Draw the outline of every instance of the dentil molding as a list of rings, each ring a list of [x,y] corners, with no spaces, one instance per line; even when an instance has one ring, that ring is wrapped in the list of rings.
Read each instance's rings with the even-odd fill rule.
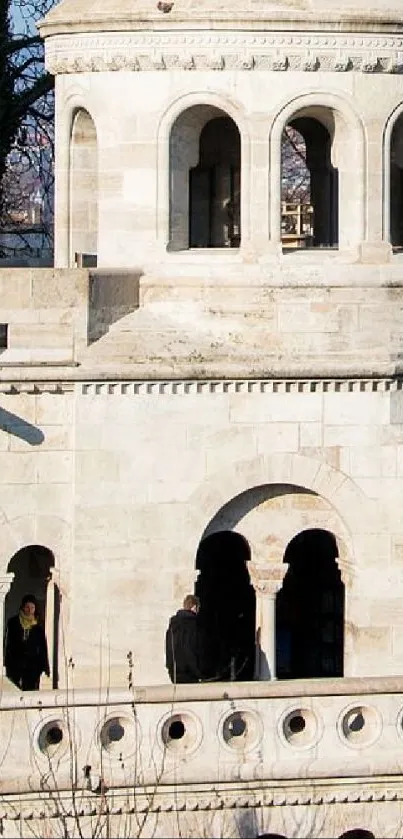
[[[120,33],[67,35],[57,35],[46,39],[46,68],[53,74],[120,71],[177,70],[263,70],[281,72],[292,70],[308,72],[326,71],[330,72],[403,73],[403,36],[389,35],[380,36],[341,34],[300,34],[253,32],[209,32],[145,33],[125,34]]]

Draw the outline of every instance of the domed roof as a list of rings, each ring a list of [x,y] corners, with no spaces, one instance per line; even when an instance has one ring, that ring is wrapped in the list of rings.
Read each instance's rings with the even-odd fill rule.
[[[40,24],[41,33],[45,36],[62,33],[103,31],[125,31],[151,28],[156,30],[177,28],[223,28],[227,29],[274,28],[300,29],[308,26],[323,29],[328,22],[340,30],[349,29],[360,30],[385,28],[394,31],[403,31],[403,0],[320,0],[220,0],[130,0],[62,0],[48,14]]]

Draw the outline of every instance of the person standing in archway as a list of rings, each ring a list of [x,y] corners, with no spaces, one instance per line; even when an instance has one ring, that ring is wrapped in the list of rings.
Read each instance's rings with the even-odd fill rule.
[[[23,597],[18,614],[9,619],[7,626],[5,641],[5,664],[7,677],[21,690],[38,690],[42,673],[50,675],[47,644],[45,632],[38,619],[36,596],[28,594]]]
[[[183,607],[170,619],[165,641],[166,666],[172,683],[191,683],[199,682],[202,676],[200,659],[201,655],[201,637],[197,617],[200,607],[200,601],[197,596],[190,594],[184,598]]]

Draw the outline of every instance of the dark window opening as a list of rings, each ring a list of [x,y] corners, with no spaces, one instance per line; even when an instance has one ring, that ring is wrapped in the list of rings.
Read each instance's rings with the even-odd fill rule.
[[[283,559],[289,566],[283,585],[276,598],[276,666],[278,678],[291,678],[337,677],[343,675],[344,621],[344,589],[336,559],[338,555],[336,540],[332,534],[323,530],[316,529],[300,532],[288,545]]]
[[[403,116],[396,121],[393,129],[391,138],[390,181],[390,240],[393,248],[397,251],[403,250]]]
[[[198,165],[189,171],[189,244],[191,248],[239,247],[241,238],[240,221],[240,166],[241,162],[240,135],[236,125],[230,117],[218,117],[208,121],[200,133]]]
[[[244,537],[231,531],[223,531],[208,536],[201,542],[197,553],[196,564],[199,574],[196,584],[196,593],[201,599],[200,624],[204,639],[204,651],[202,667],[205,678],[218,681],[251,680],[254,675],[255,649],[255,592],[251,584],[247,564],[250,558],[250,548]]]
[[[2,323],[0,325],[0,350],[3,350],[8,348],[8,324]]]

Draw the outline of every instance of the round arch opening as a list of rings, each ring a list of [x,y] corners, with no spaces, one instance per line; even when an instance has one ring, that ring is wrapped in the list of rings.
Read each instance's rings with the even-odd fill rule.
[[[337,561],[338,551],[336,539],[332,533],[323,529],[308,529],[297,534],[288,544],[284,556],[284,561],[288,566],[282,587],[276,596],[276,676],[283,679],[337,677],[343,676],[344,643],[344,607],[345,591]]]
[[[241,221],[240,217],[241,195],[241,136],[235,121],[223,110],[215,106],[198,104],[188,108],[177,117],[170,132],[169,154],[170,162],[170,219],[169,250],[177,250],[191,248],[239,248],[241,239]]]
[[[255,653],[255,617],[256,607],[255,592],[250,580],[248,565],[251,555],[249,543],[242,535],[232,531],[220,531],[206,536],[200,543],[196,558],[196,568],[199,573],[195,589],[202,602],[199,617],[203,640],[204,653],[202,667],[205,678],[214,681],[253,680]]]
[[[7,567],[7,572],[15,575],[4,603],[4,632],[6,629],[8,620],[14,615],[18,614],[22,598],[28,594],[33,595],[37,602],[38,619],[46,631],[49,649],[49,656],[52,675],[52,684],[55,689],[58,685],[58,641],[61,599],[59,588],[54,582],[49,592],[48,590],[52,577],[52,570],[55,566],[55,557],[52,551],[44,545],[33,544],[25,546],[17,551],[10,560]]]

